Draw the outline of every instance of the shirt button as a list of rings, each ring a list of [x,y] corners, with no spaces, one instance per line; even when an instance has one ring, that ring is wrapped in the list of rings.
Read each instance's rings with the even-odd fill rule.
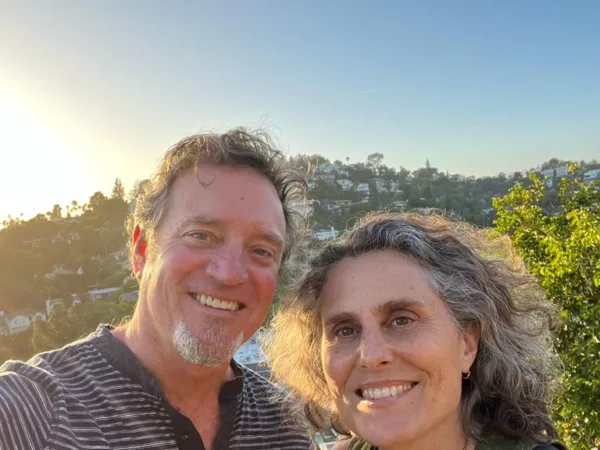
[[[184,434],[180,436],[180,439],[185,441],[186,440],[187,440],[189,436],[186,434]]]

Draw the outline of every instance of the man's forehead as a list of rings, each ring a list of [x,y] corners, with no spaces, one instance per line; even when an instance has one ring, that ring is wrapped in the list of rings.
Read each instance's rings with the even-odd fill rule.
[[[171,222],[177,225],[209,224],[223,226],[241,225],[268,233],[280,235],[284,240],[286,231],[286,225],[283,206],[273,185],[269,180],[250,169],[225,166],[200,166],[201,174],[189,171],[181,175],[174,185],[169,197],[168,215]]]

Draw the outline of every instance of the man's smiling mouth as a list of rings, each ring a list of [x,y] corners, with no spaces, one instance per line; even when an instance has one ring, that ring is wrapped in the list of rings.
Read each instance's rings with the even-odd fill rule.
[[[234,311],[245,308],[245,305],[237,302],[231,301],[222,300],[205,294],[201,294],[195,293],[190,292],[189,295],[195,300],[201,304],[215,309]]]

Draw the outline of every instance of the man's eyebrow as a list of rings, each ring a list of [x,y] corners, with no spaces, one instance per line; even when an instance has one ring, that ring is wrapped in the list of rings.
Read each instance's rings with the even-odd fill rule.
[[[351,322],[356,321],[355,315],[349,312],[341,312],[328,317],[326,319],[324,322],[324,327],[329,327],[342,322]]]
[[[285,242],[280,235],[271,231],[263,229],[259,229],[257,235],[261,239],[268,241],[273,245],[275,245],[280,250],[284,248]]]
[[[222,221],[203,215],[196,215],[192,216],[189,216],[180,221],[176,228],[178,232],[180,232],[192,225],[201,225],[218,226],[223,224]]]

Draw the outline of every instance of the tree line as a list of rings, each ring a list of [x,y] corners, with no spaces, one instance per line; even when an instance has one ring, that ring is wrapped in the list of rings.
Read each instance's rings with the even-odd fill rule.
[[[308,196],[320,202],[348,199],[352,205],[339,216],[328,214],[316,207],[310,219],[311,227],[336,226],[342,229],[357,216],[370,210],[386,208],[399,198],[410,207],[429,207],[454,213],[457,218],[495,229],[510,236],[518,252],[560,312],[553,342],[565,368],[553,413],[563,437],[572,450],[587,450],[600,446],[600,235],[600,184],[596,182],[586,185],[581,180],[582,171],[600,167],[596,160],[582,165],[552,159],[529,173],[500,174],[495,177],[467,177],[443,173],[427,162],[425,167],[412,171],[387,167],[382,154],[371,154],[364,163],[333,162],[346,170],[352,182],[369,182],[374,177],[397,182],[401,193],[376,193],[366,202],[359,202],[355,192],[344,191],[335,184],[316,182]],[[39,307],[46,298],[82,292],[91,285],[106,286],[126,281],[126,289],[135,289],[135,281],[126,279],[129,272],[108,255],[124,250],[126,240],[123,225],[137,193],[148,182],[142,181],[127,198],[120,182],[116,182],[111,197],[96,192],[85,205],[71,205],[65,214],[60,207],[27,221],[11,219],[0,232],[0,309],[21,306]],[[12,336],[0,337],[0,361],[10,358],[26,359],[36,352],[59,347],[92,331],[100,323],[119,322],[132,313],[133,304],[114,299],[104,302],[88,302],[55,310],[47,322],[35,323],[31,330]],[[550,186],[539,175],[539,170],[563,166],[569,165],[569,174]],[[71,269],[82,267],[84,275],[71,274],[48,279],[40,275],[50,270],[57,263]],[[285,269],[278,296],[282,296],[297,276],[297,267],[293,265]],[[23,243],[40,238],[48,239],[62,235],[66,241],[43,241],[36,247]],[[308,156],[314,166],[330,162],[320,156]],[[66,239],[78,233],[80,239]],[[490,207],[491,213],[481,213]]]

